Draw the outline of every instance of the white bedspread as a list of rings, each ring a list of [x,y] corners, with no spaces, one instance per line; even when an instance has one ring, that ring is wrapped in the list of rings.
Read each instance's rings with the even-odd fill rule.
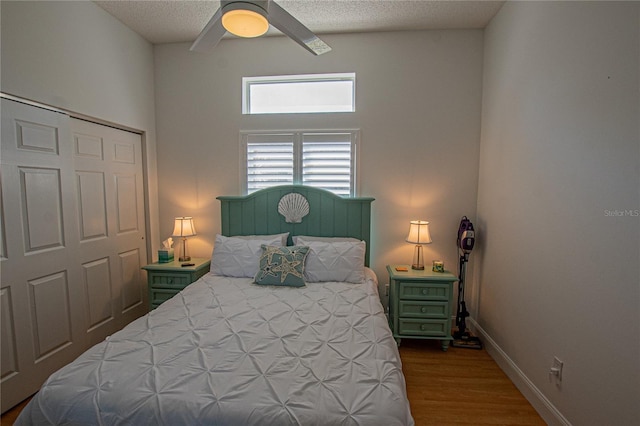
[[[257,286],[249,279],[220,277],[207,274],[178,295],[89,350],[72,363],[52,375],[22,413],[16,424],[123,425],[413,425],[398,351],[379,301],[376,283],[370,278],[365,284],[335,283],[312,283],[302,288]]]

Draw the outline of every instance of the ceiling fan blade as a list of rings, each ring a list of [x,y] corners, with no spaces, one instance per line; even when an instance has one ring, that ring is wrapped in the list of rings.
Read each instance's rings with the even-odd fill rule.
[[[224,35],[225,35],[226,31],[221,22],[222,12],[220,7],[216,12],[201,32],[190,48],[190,51],[197,51],[202,52],[207,51],[215,47]]]
[[[330,51],[331,47],[326,44],[299,21],[280,6],[273,1],[270,1],[268,7],[268,15],[270,24],[288,36],[293,40],[312,53],[316,55],[320,55]]]

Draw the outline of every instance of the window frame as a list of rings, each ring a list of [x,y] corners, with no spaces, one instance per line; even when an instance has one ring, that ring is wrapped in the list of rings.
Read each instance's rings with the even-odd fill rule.
[[[242,193],[245,195],[249,195],[248,182],[248,159],[247,150],[248,140],[250,136],[261,135],[293,135],[293,185],[302,185],[303,169],[302,165],[303,161],[303,140],[305,134],[351,134],[351,154],[350,165],[351,169],[350,180],[349,195],[338,195],[347,198],[356,197],[359,191],[359,169],[360,129],[323,129],[317,130],[313,129],[295,130],[288,129],[286,130],[268,130],[264,131],[254,130],[244,130],[240,132],[240,181]]]
[[[317,114],[352,113],[356,111],[356,72],[344,72],[342,73],[306,74],[289,75],[267,76],[242,77],[242,115],[260,115],[283,114]],[[273,84],[315,82],[335,82],[338,81],[348,81],[352,82],[352,91],[351,95],[352,103],[352,107],[350,111],[333,111],[311,112],[299,112],[295,111],[287,112],[251,112],[251,86],[256,85]]]

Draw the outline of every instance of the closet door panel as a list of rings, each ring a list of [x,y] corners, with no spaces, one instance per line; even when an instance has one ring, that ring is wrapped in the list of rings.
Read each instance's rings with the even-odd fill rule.
[[[2,343],[8,345],[9,361],[3,365],[1,384],[1,403],[3,411],[35,392],[51,373],[74,359],[86,349],[88,340],[84,331],[84,290],[81,280],[81,269],[77,260],[79,253],[79,241],[70,126],[70,119],[67,115],[5,99],[1,99],[2,126],[0,194],[2,195],[3,253],[0,269],[3,316]]]
[[[133,309],[140,307],[143,303],[144,288],[139,285],[141,278],[141,264],[140,253],[138,249],[136,249],[119,254],[119,266],[121,274],[120,276],[121,312],[124,314]]]
[[[114,315],[112,303],[113,297],[111,283],[110,261],[109,257],[99,259],[83,264],[84,276],[84,282],[86,289],[87,297],[86,304],[89,317],[88,332],[92,331],[96,328],[114,320]]]
[[[70,303],[69,296],[69,283],[66,271],[62,271],[32,280],[28,282],[30,295],[33,331],[33,336],[36,362],[72,344]],[[52,328],[52,324],[57,325]]]
[[[78,182],[78,190],[81,242],[81,261],[85,268],[85,286],[88,296],[86,303],[89,319],[86,325],[86,331],[91,343],[98,342],[146,312],[147,300],[146,282],[141,270],[147,259],[145,236],[142,153],[142,137],[138,134],[72,118],[71,125],[75,149],[74,156],[74,166]]]
[[[16,339],[14,321],[13,305],[11,299],[11,287],[5,287],[0,290],[0,331],[1,335],[0,348],[0,361],[1,365],[0,372],[0,379],[3,380],[18,372],[16,345]]]
[[[23,167],[18,167],[20,175],[20,192],[22,196],[22,220],[26,253],[32,253],[47,249],[64,248],[64,238],[62,204],[61,178],[59,169]]]
[[[79,207],[80,227],[81,241],[107,237],[107,215],[105,193],[105,177],[103,172],[85,172],[79,171],[77,174],[77,188]]]

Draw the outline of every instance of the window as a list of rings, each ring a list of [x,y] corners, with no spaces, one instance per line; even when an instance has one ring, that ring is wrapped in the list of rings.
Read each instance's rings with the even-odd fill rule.
[[[357,131],[305,131],[303,132],[252,133],[246,132],[242,134],[243,150],[245,154],[244,186],[248,194],[267,187],[289,184],[301,184],[326,189],[342,196],[355,196],[355,167]]]
[[[355,111],[355,73],[338,73],[334,74],[321,74],[257,77],[243,77],[243,114],[305,113],[350,112]]]

